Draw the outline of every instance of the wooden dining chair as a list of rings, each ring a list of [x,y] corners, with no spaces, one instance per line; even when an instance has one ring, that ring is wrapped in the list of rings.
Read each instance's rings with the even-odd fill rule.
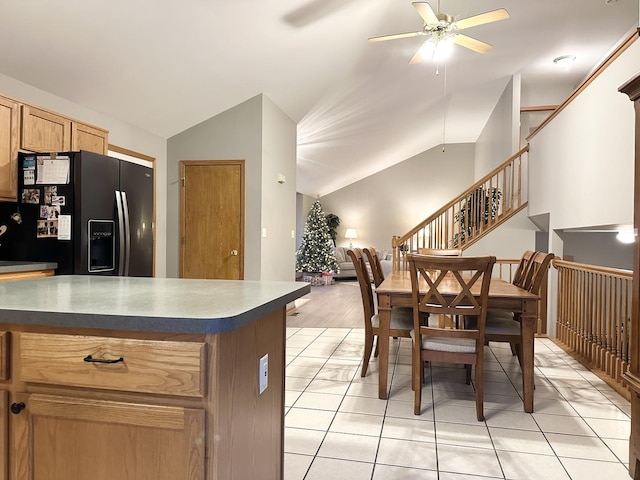
[[[523,287],[524,280],[529,267],[529,263],[535,252],[530,250],[528,250],[523,253],[517,268],[513,275],[511,282],[514,285],[521,287]]]
[[[381,284],[385,277],[379,257],[375,248],[371,247],[367,247],[362,250],[366,256],[371,269],[375,286],[377,287]]]
[[[488,342],[506,342],[510,343],[512,351],[517,357],[522,369],[522,348],[521,325],[519,314],[506,311],[488,310],[485,331],[485,340]],[[554,254],[542,252],[530,252],[532,253],[525,271],[523,273],[518,286],[532,293],[539,294],[542,283],[547,277],[547,273],[551,262],[555,256]]]
[[[411,332],[413,349],[412,362],[412,383],[414,391],[414,415],[421,415],[422,370],[424,361],[448,362],[466,365],[466,381],[469,385],[471,378],[471,366],[475,364],[475,381],[476,411],[478,421],[484,421],[483,404],[483,364],[484,330],[487,311],[487,303],[492,271],[496,258],[492,256],[478,257],[450,257],[409,254],[408,259],[412,284],[413,328]],[[456,328],[453,324],[450,329],[421,324],[421,314],[473,315],[478,318],[474,329]]]
[[[454,248],[445,249],[427,248],[418,248],[418,253],[421,254],[426,255],[449,256],[462,256],[462,249]]]
[[[354,264],[362,298],[364,318],[364,323],[365,341],[361,373],[362,377],[366,376],[369,362],[375,341],[379,334],[379,317],[375,306],[371,282],[361,250],[357,248],[348,249],[347,253]],[[392,307],[391,312],[389,335],[391,337],[404,337],[408,338],[413,327],[413,317],[411,308]],[[377,346],[375,353],[377,357]]]

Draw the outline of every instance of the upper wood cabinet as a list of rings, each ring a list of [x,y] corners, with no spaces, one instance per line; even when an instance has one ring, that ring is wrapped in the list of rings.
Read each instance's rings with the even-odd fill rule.
[[[0,96],[0,200],[15,200],[17,196],[17,161],[19,122],[19,106],[17,102],[13,100]]]
[[[82,123],[52,112],[28,105],[22,105],[22,125],[20,141],[20,149],[35,152],[58,152],[84,150],[102,154],[106,154],[108,150],[108,131]]]
[[[27,105],[22,105],[22,126],[20,147],[25,150],[36,152],[58,152],[69,151],[71,148],[71,119],[34,107]]]
[[[73,120],[71,138],[72,144],[71,148],[73,151],[84,150],[103,154],[107,154],[108,150],[108,131],[74,121]]]
[[[17,187],[17,159],[18,151],[37,152],[46,153],[84,150],[102,154],[108,154],[108,131],[97,127],[91,126],[67,117],[46,110],[22,103],[17,100],[6,97],[0,96],[0,201],[16,201],[18,196]]]

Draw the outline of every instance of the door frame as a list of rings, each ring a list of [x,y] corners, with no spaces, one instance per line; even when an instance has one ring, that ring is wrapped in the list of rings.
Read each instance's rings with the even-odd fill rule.
[[[186,167],[191,166],[240,166],[240,226],[239,265],[239,274],[240,280],[244,280],[245,239],[245,160],[179,160],[180,198],[179,217],[180,227],[180,236],[179,240],[180,246],[179,277],[184,279],[185,249],[185,201],[186,179]]]

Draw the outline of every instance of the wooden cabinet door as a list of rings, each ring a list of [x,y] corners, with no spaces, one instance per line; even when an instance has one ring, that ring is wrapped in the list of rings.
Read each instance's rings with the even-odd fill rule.
[[[65,117],[27,105],[22,105],[22,120],[21,147],[22,149],[34,152],[60,152],[69,151],[71,147],[71,120]]]
[[[18,112],[18,103],[12,100],[0,96],[0,199],[15,201],[17,197],[17,162],[18,140],[18,123],[19,119]]]
[[[72,134],[71,139],[72,143],[71,148],[74,151],[83,150],[101,154],[107,154],[108,150],[108,132],[104,130],[74,121],[72,123]]]
[[[9,416],[8,392],[4,391],[0,391],[0,480],[8,480],[8,460],[9,456],[8,451],[8,414]]]
[[[175,407],[95,400],[40,394],[17,394],[12,400],[10,418],[11,430],[10,447],[12,480],[205,480],[205,441],[204,410]],[[25,406],[17,413],[19,408],[22,402]]]

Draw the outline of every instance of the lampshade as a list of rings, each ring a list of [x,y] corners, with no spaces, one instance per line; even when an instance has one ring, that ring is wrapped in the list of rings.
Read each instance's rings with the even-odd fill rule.
[[[345,234],[345,238],[352,239],[357,238],[357,234],[356,229],[351,228],[347,228]]]
[[[345,234],[345,238],[351,239],[350,240],[349,247],[352,248],[353,248],[353,246],[352,239],[357,238],[357,234],[356,229],[352,228],[347,228]]]

